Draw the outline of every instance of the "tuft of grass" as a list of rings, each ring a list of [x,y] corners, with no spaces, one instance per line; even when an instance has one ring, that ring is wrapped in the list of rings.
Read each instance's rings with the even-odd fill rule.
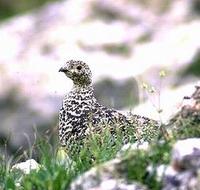
[[[191,118],[180,118],[180,115],[175,122],[171,125],[173,126],[169,126],[171,134],[171,137],[172,135],[174,139],[181,139],[192,138],[197,137],[195,138],[200,138],[200,125],[199,121],[196,121]]]
[[[9,172],[11,167],[10,168],[12,160],[13,159],[8,159],[5,155],[1,155],[0,158],[0,189],[15,189],[15,179],[19,177],[15,174]]]
[[[156,174],[156,167],[162,164],[168,164],[170,161],[170,152],[171,146],[170,142],[158,143],[157,141],[157,144],[155,144],[151,145],[151,148],[147,151],[139,150],[133,151],[131,156],[127,157],[128,158],[124,160],[124,164],[126,164],[127,172],[127,177],[131,184],[131,181],[137,181],[145,185],[150,189],[158,190],[161,189],[162,184],[160,183],[162,182],[157,181]],[[148,172],[147,167],[152,166],[153,170],[152,172]]]
[[[100,164],[113,158],[122,146],[122,134],[117,133],[117,137],[115,141],[111,140],[113,135],[106,129],[100,134],[91,134],[90,137],[85,140],[80,152],[75,152],[70,158],[72,161],[67,164],[61,164],[58,162],[56,154],[59,147],[58,145],[52,146],[49,142],[49,137],[38,137],[37,143],[35,141],[34,147],[30,147],[31,150],[26,152],[34,153],[37,152],[38,161],[42,167],[37,171],[31,171],[30,174],[25,175],[19,171],[15,172],[11,172],[11,166],[19,159],[17,158],[8,163],[5,158],[1,157],[0,168],[0,189],[10,189],[29,190],[36,189],[41,190],[45,189],[49,190],[60,189],[68,189],[71,182],[74,178],[86,171],[97,164]],[[79,148],[80,144],[74,146],[75,151]],[[18,186],[20,181],[20,187]]]

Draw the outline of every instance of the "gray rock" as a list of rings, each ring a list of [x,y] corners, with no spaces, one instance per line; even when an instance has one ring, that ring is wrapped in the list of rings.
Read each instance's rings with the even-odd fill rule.
[[[199,176],[200,172],[200,138],[192,138],[190,139],[180,140],[176,142],[173,148],[172,153],[172,157],[171,166],[168,166],[168,167],[164,173],[163,182],[163,189],[161,190],[199,190],[200,188],[200,180]]]
[[[200,168],[200,138],[189,138],[191,139],[180,140],[176,142],[173,148],[172,153],[172,163],[177,170],[181,170],[194,169]]]
[[[200,185],[200,181],[198,176],[199,176],[200,171],[199,169],[197,170],[187,170],[183,172],[179,172],[175,174],[173,172],[170,176],[169,172],[167,176],[166,174],[163,179],[163,186],[162,190],[199,190]]]
[[[24,162],[18,163],[12,166],[11,171],[18,170],[22,171],[24,174],[28,174],[33,170],[40,170],[38,169],[42,166],[33,159],[29,159]]]
[[[114,160],[107,162],[104,164],[98,166],[91,169],[87,172],[77,178],[71,185],[70,190],[95,190],[93,189],[102,190],[147,190],[147,188],[143,185],[142,185],[137,182],[130,182],[126,179],[126,175],[125,171],[123,167],[123,161],[119,159],[114,159]]]

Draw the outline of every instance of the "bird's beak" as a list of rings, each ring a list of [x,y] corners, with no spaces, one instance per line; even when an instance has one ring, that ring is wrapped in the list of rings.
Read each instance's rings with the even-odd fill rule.
[[[64,68],[62,66],[59,70],[59,72],[63,72],[68,71]]]

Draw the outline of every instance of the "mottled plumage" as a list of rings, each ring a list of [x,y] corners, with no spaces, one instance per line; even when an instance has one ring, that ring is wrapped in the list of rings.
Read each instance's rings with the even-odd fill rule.
[[[134,127],[133,123],[128,120],[125,116],[115,110],[107,108],[104,106],[99,104],[96,99],[93,92],[92,81],[91,79],[92,77],[91,71],[86,63],[79,61],[70,60],[58,71],[64,72],[66,76],[72,80],[74,85],[72,90],[64,97],[61,109],[59,115],[59,136],[61,144],[69,149],[74,144],[86,138],[90,131],[99,132],[102,130],[103,126],[108,126],[110,131],[114,133],[115,128],[119,125],[123,132],[129,126]],[[128,135],[124,138],[126,142],[129,138]]]

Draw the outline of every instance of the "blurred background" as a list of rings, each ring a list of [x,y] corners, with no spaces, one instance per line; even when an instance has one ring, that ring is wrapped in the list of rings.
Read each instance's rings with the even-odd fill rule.
[[[200,72],[200,0],[86,0],[23,0],[19,1],[0,0],[0,122],[0,153],[11,155],[19,154],[33,145],[38,136],[47,136],[51,139],[57,136],[58,112],[64,94],[68,92],[72,86],[72,82],[61,73],[57,73],[59,69],[68,59],[82,60],[88,63],[93,73],[93,78],[96,96],[101,103],[114,108],[127,111],[132,110],[136,113],[157,119],[162,115],[163,121],[168,119],[174,110],[178,109],[184,95],[190,95],[199,80]]]

